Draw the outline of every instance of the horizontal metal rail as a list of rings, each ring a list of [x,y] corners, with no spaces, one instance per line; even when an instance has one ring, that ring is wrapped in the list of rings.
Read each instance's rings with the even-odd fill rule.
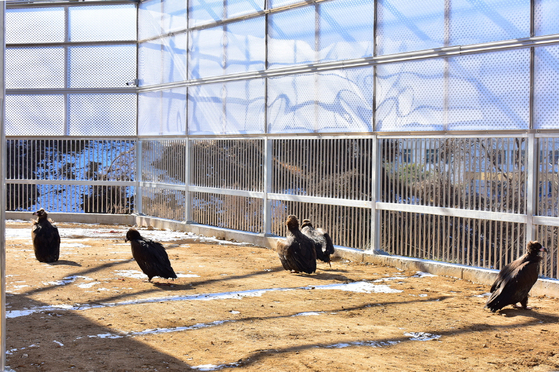
[[[185,80],[169,83],[139,87],[138,92],[143,92],[188,86],[192,86],[215,83],[290,75],[349,68],[380,65],[381,64],[411,61],[424,59],[441,58],[498,51],[549,45],[559,44],[559,34],[508,40],[489,43],[428,49],[419,51],[355,59],[330,62],[320,62],[265,70],[211,77],[200,79]]]

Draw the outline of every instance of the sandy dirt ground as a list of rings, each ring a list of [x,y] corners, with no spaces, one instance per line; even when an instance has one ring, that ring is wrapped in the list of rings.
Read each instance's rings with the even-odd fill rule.
[[[495,314],[483,309],[489,287],[461,280],[342,260],[327,264],[319,263],[316,275],[292,274],[283,270],[275,251],[242,244],[238,245],[176,232],[141,230],[142,235],[162,241],[179,278],[173,281],[156,278],[150,283],[132,258],[129,243],[123,242],[127,226],[58,224],[62,237],[61,257],[59,263],[47,264],[35,261],[30,238],[30,221],[8,221],[6,232],[7,260],[7,364],[12,370],[21,371],[311,371],[559,371],[559,300],[542,297],[530,297],[531,311],[508,307]]]

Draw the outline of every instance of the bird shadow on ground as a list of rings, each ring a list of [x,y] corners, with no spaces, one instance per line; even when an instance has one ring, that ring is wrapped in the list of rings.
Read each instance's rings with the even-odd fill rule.
[[[549,323],[556,322],[559,320],[556,316],[538,312],[538,308],[529,310],[530,309],[515,308],[507,307],[506,309],[502,309],[496,312],[495,315],[500,315],[511,318],[520,316],[523,317],[533,318],[534,320],[538,320],[545,323]]]
[[[349,278],[344,275],[340,274],[322,273],[318,273],[309,277],[319,280],[331,280],[342,281],[344,282],[350,280]]]
[[[195,287],[189,283],[190,284],[178,284],[171,282],[151,282],[151,283],[155,288],[166,291],[178,291],[191,290]]]
[[[49,265],[56,266],[66,265],[67,266],[75,266],[79,267],[83,266],[79,263],[74,261],[66,260],[58,260],[58,261],[50,263],[48,263]]]

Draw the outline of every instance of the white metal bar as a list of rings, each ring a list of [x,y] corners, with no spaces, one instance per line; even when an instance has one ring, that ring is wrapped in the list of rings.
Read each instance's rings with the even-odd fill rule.
[[[451,216],[484,220],[503,221],[521,223],[527,223],[527,215],[523,214],[504,213],[475,210],[468,210],[453,208],[448,208],[427,206],[404,204],[377,202],[376,207],[377,209],[386,210],[407,212],[428,214],[432,215]]]

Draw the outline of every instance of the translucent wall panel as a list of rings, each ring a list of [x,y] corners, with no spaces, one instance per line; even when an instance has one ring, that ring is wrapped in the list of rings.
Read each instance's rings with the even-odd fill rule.
[[[276,8],[292,4],[302,2],[299,0],[268,0],[268,7],[271,8]]]
[[[358,58],[369,57],[373,55],[374,43],[373,45],[374,17],[374,2],[363,0],[340,0],[322,3],[318,6],[319,16],[319,55],[318,59],[321,61],[331,61]]]
[[[222,75],[224,71],[223,61],[224,62],[223,48],[224,30],[222,26],[213,28],[191,31],[189,36],[190,38],[189,44],[188,63],[189,79],[197,79],[212,76]]]
[[[163,81],[162,39],[156,39],[148,42],[138,43],[138,70],[139,86],[159,84]]]
[[[180,81],[186,80],[186,33],[179,33],[172,36],[152,40],[148,42],[140,43],[138,53],[139,72],[138,74],[141,87],[142,86]]]
[[[186,80],[186,48],[187,38],[186,33],[181,33],[168,37],[162,38],[163,50],[162,49],[163,57],[163,79],[162,83],[166,83]]]
[[[160,133],[166,135],[182,135],[186,134],[186,127],[187,87],[179,87],[177,88],[162,91],[162,115],[163,121]]]
[[[316,100],[316,121],[315,128],[317,132],[372,132],[372,108],[374,84],[373,67],[368,67],[354,69],[336,70],[318,73],[318,88]]]
[[[32,43],[55,42],[63,42],[65,39],[64,21],[65,17],[63,7],[58,7],[54,8],[18,9],[6,9],[6,15],[5,40],[7,44],[12,43]]]
[[[6,95],[6,112],[5,127],[6,135],[23,135],[52,136],[65,134],[64,125],[64,95]]]
[[[224,85],[226,101],[225,106],[226,110],[225,115],[226,125],[224,132],[231,134],[249,134],[264,133],[265,111],[265,79],[255,79],[251,80],[227,82]]]
[[[161,22],[162,14],[162,0],[151,0],[147,1],[144,1],[139,4],[138,11],[138,40],[143,40],[161,35],[162,33],[162,26]]]
[[[278,13],[270,14],[268,18],[268,68],[275,68],[289,65],[314,62],[317,58],[317,54],[315,50],[315,31],[316,27],[315,22],[316,15],[314,6],[306,6]]]
[[[226,25],[226,32],[225,36],[227,41],[226,48],[226,63],[225,74],[231,74],[241,72],[260,70],[265,70],[265,32],[266,30],[264,17],[258,17],[239,22],[231,23]]]
[[[318,87],[318,83],[316,74],[306,74],[269,78],[268,81],[268,129],[269,133],[297,133],[312,132],[315,127],[315,98]]]
[[[136,77],[136,49],[135,45],[104,45],[102,46],[82,46],[68,47],[68,86],[72,88],[124,87],[126,82],[133,81]]]
[[[189,3],[188,13],[189,21],[189,27],[194,27],[214,22],[223,19],[224,15],[224,0],[190,0]]]
[[[186,29],[187,13],[187,0],[165,0],[163,3],[164,8],[163,8],[162,31],[164,35],[168,33]]]
[[[270,133],[336,132],[368,132],[372,130],[373,71],[371,67],[357,69],[337,70],[312,74],[305,74],[281,77],[276,77],[268,79],[268,129]]]
[[[136,40],[136,21],[137,17],[135,4],[109,5],[81,7],[68,7],[69,27],[69,33],[68,37],[70,41],[101,41],[124,40]]]
[[[153,92],[143,92],[139,94],[138,135],[184,135],[186,132],[186,87],[181,87],[168,90]]]
[[[444,80],[444,59],[432,59],[428,60],[377,65],[376,106],[376,131],[411,131],[444,130],[444,97],[445,93]]]
[[[260,12],[264,10],[264,6],[265,0],[248,1],[242,0],[226,0],[226,8],[227,18],[231,18],[253,13]]]
[[[450,10],[450,45],[463,45],[481,43],[527,37],[530,37],[530,1],[522,0],[485,0],[481,1],[459,0],[452,0]]]
[[[377,5],[377,54],[381,55],[406,52],[440,47],[444,46],[445,26],[445,0],[426,0],[419,3],[407,0],[378,0]]]
[[[263,79],[230,82],[196,86],[189,88],[188,109],[188,127],[189,134],[255,134],[264,132],[264,94],[265,88]]]
[[[89,135],[98,136],[115,136],[136,135],[136,105],[137,101],[135,93],[129,94],[69,94],[69,134],[79,136]]]
[[[559,116],[559,97],[557,88],[559,83],[559,46],[550,46],[548,47],[541,47],[535,48],[535,57],[534,88],[534,129],[555,129],[559,128],[559,123],[557,119]]]
[[[141,1],[138,8],[138,39],[142,40],[167,34],[173,32],[184,30],[186,29],[186,0],[166,0],[163,2],[160,0]]]
[[[559,33],[559,22],[557,22],[557,14],[559,14],[559,3],[555,0],[539,0],[535,2],[535,35],[539,36]]]
[[[64,88],[65,84],[64,71],[64,47],[43,47],[41,48],[10,48],[6,49],[5,60],[5,83],[7,89],[22,88]]]
[[[150,92],[140,92],[138,95],[138,135],[158,135],[160,131],[162,119],[162,108],[161,91],[152,91]]]
[[[498,130],[529,129],[530,52],[528,48],[510,51],[487,53],[449,58],[448,130]]]
[[[222,98],[224,93],[224,87],[221,82],[216,84],[209,84],[189,87],[188,92],[188,134],[218,134],[223,133],[225,125],[224,110],[224,99]]]

